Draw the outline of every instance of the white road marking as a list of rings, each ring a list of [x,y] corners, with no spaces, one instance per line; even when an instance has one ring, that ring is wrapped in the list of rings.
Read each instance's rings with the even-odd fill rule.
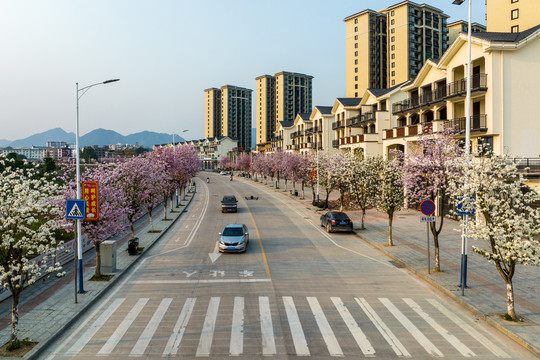
[[[338,297],[331,297],[331,299],[351,333],[356,341],[362,352],[366,357],[375,357],[375,350],[349,311],[345,306],[342,300]]]
[[[330,326],[318,301],[315,297],[307,297],[307,300],[310,306],[321,333],[326,344],[329,352],[331,356],[344,356],[343,352]]]
[[[244,278],[239,279],[213,279],[203,280],[205,279],[199,280],[139,280],[129,282],[132,284],[178,284],[201,283],[240,283],[263,282],[271,282],[271,279],[260,279]]]
[[[133,348],[131,351],[130,356],[142,356],[153,336],[165,314],[172,301],[172,298],[164,298],[161,302],[157,309]]]
[[[192,312],[196,302],[196,298],[187,298],[179,317],[167,344],[163,353],[164,357],[176,355],[178,351],[183,335],[184,334]]]
[[[427,338],[406,316],[401,313],[401,311],[386,298],[378,298],[385,306],[394,316],[409,332],[428,353],[434,356],[442,357],[444,356],[437,347],[427,339]]]
[[[116,346],[121,340],[127,331],[144,307],[149,300],[148,298],[140,298],[137,302],[107,341],[103,346],[98,353],[98,355],[110,355]]]
[[[495,356],[502,358],[510,358],[510,356],[494,343],[460,318],[456,317],[456,314],[449,310],[435,299],[427,299],[427,301],[433,305],[436,309],[442,313],[449,319],[459,326],[471,336],[493,353]]]
[[[308,349],[307,343],[299,317],[292,297],[288,296],[284,296],[283,301],[291,332],[291,334],[297,357],[298,356],[310,356],[309,347]]]
[[[411,357],[410,353],[406,349],[388,327],[373,309],[367,302],[364,298],[355,298],[356,301],[384,338],[394,351],[397,356],[404,357]]]
[[[230,356],[240,356],[243,352],[243,345],[244,323],[244,297],[235,297],[234,302],[233,315],[231,331],[230,348]]]
[[[107,308],[106,308],[91,326],[87,328],[86,332],[77,340],[67,352],[68,355],[77,355],[92,338],[108,319],[124,301],[124,298],[118,298]]]
[[[458,339],[439,324],[428,314],[423,310],[421,308],[415,301],[410,298],[404,298],[403,300],[434,329],[451,344],[465,357],[477,356],[469,348]]]
[[[276,355],[276,348],[272,320],[270,307],[269,302],[269,298],[265,296],[259,296],[259,309],[261,325],[262,345],[262,351],[264,356],[272,355]]]
[[[199,343],[196,354],[197,357],[202,356],[210,356],[210,351],[214,333],[220,301],[220,297],[212,297],[210,300],[207,311],[203,326]]]
[[[219,251],[219,241],[216,241],[216,246],[215,244],[214,250],[213,252],[208,254],[213,264],[221,255],[221,254]]]

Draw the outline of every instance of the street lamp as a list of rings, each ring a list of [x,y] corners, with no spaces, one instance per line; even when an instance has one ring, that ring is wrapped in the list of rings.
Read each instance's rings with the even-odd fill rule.
[[[80,169],[79,139],[79,99],[91,88],[95,86],[119,81],[121,79],[111,79],[102,82],[93,84],[79,89],[79,85],[77,81],[76,86],[76,159],[76,177],[77,199],[81,199]],[[84,293],[83,282],[83,256],[82,249],[81,228],[81,224],[80,220],[77,220],[77,254],[78,264],[79,286],[78,293]],[[75,287],[77,287],[77,275],[74,276],[75,282]],[[77,273],[77,261],[75,264],[75,273]]]
[[[472,0],[468,0],[468,45],[467,75],[466,90],[466,104],[465,108],[466,116],[466,130],[465,147],[467,163],[468,168],[470,165],[470,155],[471,151],[470,146],[470,137],[471,125],[470,121],[471,93],[471,45],[472,41],[471,10],[471,6]],[[466,286],[467,260],[468,244],[468,219],[469,215],[464,215],[465,234],[462,238],[461,272],[460,284],[462,291],[462,295],[464,295],[464,290]],[[452,4],[461,5],[465,0],[454,0]],[[468,176],[465,181],[468,182]]]
[[[178,192],[179,192],[177,187],[175,194],[176,192],[176,208],[178,208],[179,207],[179,203],[178,199],[179,195]],[[175,134],[173,131],[173,146],[174,152],[176,148],[175,139]],[[182,130],[181,133],[184,133],[190,130],[188,129],[184,129],[186,130]]]

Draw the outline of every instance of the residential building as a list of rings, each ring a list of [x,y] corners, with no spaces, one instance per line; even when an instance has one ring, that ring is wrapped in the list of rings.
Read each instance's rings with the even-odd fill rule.
[[[311,141],[314,143],[313,148],[319,151],[326,149],[334,149],[331,145],[333,138],[333,134],[331,130],[332,124],[334,117],[332,113],[332,106],[315,106],[310,115],[310,119],[312,122],[312,128],[307,130],[307,134],[312,136]]]
[[[205,96],[205,136],[206,138],[218,136],[222,135],[221,122],[221,90],[216,88],[210,88],[204,90]]]
[[[468,33],[468,22],[463,20],[458,20],[447,24],[448,34],[448,46],[450,46],[453,42],[459,35],[461,32]],[[471,33],[480,32],[485,32],[487,27],[474,21],[471,25]]]
[[[334,116],[334,121],[331,126],[334,135],[332,140],[331,147],[333,149],[340,149],[340,142],[343,146],[345,139],[351,136],[359,134],[358,129],[352,125],[352,121],[360,115],[358,107],[361,101],[361,98],[340,98],[336,99],[332,108],[332,113]],[[347,127],[347,120],[349,121],[349,125]],[[330,146],[328,150],[330,153]]]
[[[205,89],[205,136],[208,138],[223,136],[233,137],[238,139],[238,151],[251,151],[251,118],[252,90],[232,85],[224,85],[220,89],[214,88]]]
[[[10,153],[15,153],[24,156],[27,160],[42,161],[46,155],[46,147],[31,146],[33,147],[21,148],[14,148],[8,147],[0,150],[4,155],[8,155]]]
[[[387,88],[387,15],[371,10],[365,10],[344,19],[346,26],[346,91],[347,97],[359,97],[368,87],[379,88]]]
[[[430,58],[439,59],[447,48],[448,44],[446,22],[448,15],[444,14],[442,10],[426,4],[417,4],[411,1],[403,1],[379,11],[366,10],[345,18],[346,28],[346,96],[350,98],[359,97],[369,88],[385,88],[397,85],[415,77],[425,61]]]
[[[310,113],[299,113],[295,118],[293,125],[294,130],[289,134],[291,140],[291,144],[286,146],[286,151],[290,152],[303,153],[308,152],[308,143],[306,140],[306,131],[308,128],[312,128],[312,122],[310,119]],[[310,138],[309,145],[309,149],[312,149],[311,136],[307,136]]]
[[[487,31],[492,32],[511,32],[513,33],[525,31],[540,24],[540,1],[536,0],[486,0],[486,9]]]
[[[47,141],[46,146],[49,148],[63,148],[69,145],[66,142],[62,141]]]
[[[227,136],[217,136],[219,137],[214,137],[196,140],[191,140],[178,143],[184,145],[192,145],[197,152],[202,163],[202,169],[216,169],[220,168],[219,161],[221,158],[227,156],[232,159],[237,154],[238,144],[238,140]]]
[[[262,148],[265,143],[270,142],[281,121],[293,121],[298,113],[309,113],[312,109],[312,82],[313,76],[292,72],[282,71],[277,73],[273,76],[269,75],[263,75],[256,78],[257,83],[256,106],[257,115],[256,116],[257,147]]]

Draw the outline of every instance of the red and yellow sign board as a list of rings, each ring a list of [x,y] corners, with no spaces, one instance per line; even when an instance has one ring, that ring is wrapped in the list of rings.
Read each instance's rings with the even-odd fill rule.
[[[315,182],[317,179],[317,169],[316,167],[312,167],[311,170],[310,174],[311,182]]]
[[[86,217],[83,221],[95,221],[99,220],[98,190],[98,181],[82,181],[82,198],[86,200]]]

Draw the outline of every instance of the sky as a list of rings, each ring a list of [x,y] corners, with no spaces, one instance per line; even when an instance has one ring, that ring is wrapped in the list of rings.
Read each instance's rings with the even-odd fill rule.
[[[0,139],[15,140],[58,127],[68,132],[76,132],[76,82],[82,87],[119,77],[119,82],[93,87],[79,99],[80,136],[98,128],[113,130],[125,135],[145,130],[166,133],[181,133],[186,140],[204,138],[204,89],[228,84],[254,89],[256,76],[286,71],[313,75],[313,105],[332,105],[336,97],[345,97],[345,17],[367,9],[380,10],[400,0],[227,0],[76,0],[0,0],[0,135]],[[447,21],[467,20],[467,2],[460,6],[453,5],[451,0],[427,0],[427,4],[437,7],[451,17]],[[473,0],[472,21],[485,24],[485,0]]]

